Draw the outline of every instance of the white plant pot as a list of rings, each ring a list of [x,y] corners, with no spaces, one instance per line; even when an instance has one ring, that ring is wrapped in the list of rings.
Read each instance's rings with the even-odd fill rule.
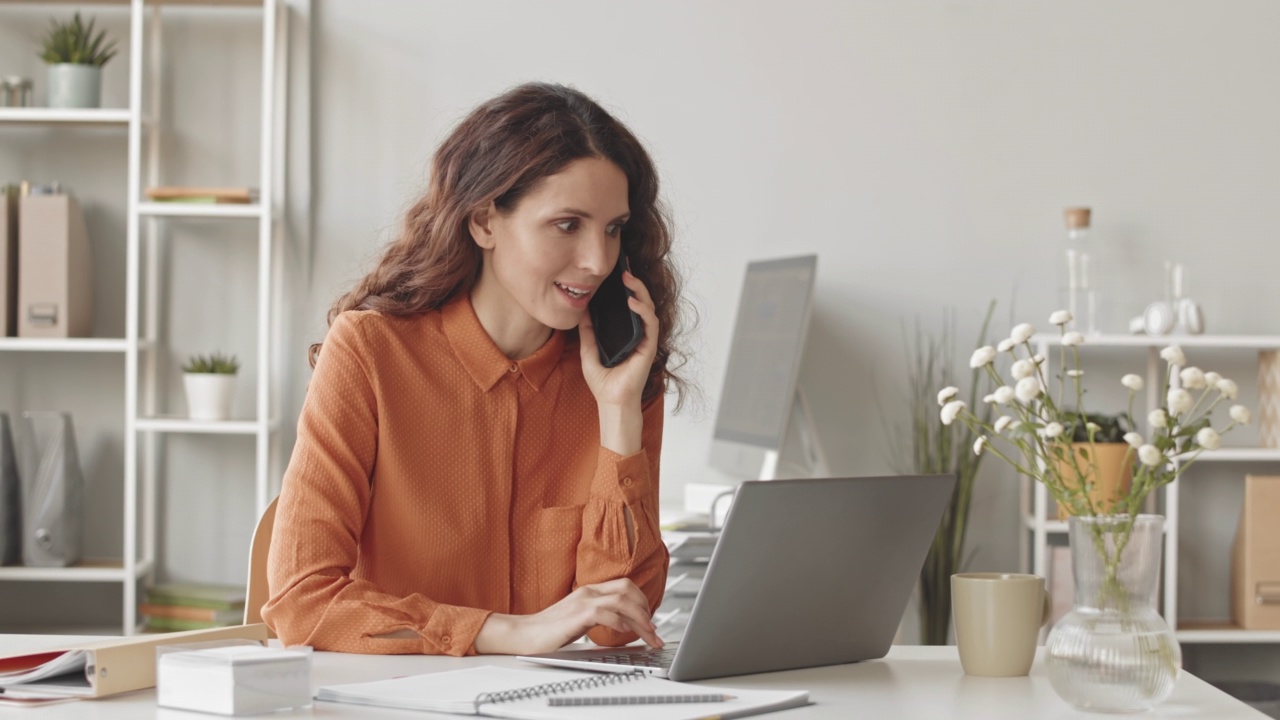
[[[90,65],[64,63],[48,65],[48,105],[53,108],[97,108],[100,104],[102,67]]]
[[[190,420],[229,420],[231,416],[232,401],[234,396],[236,375],[232,374],[202,373],[185,373],[184,382],[188,403]]]

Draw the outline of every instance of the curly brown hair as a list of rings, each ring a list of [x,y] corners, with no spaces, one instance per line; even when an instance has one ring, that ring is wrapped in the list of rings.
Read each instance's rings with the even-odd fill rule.
[[[670,216],[660,197],[655,166],[636,136],[584,93],[559,84],[529,83],[514,88],[478,106],[452,132],[432,157],[427,191],[407,212],[400,234],[389,245],[374,269],[332,305],[327,316],[328,323],[347,310],[372,310],[398,316],[415,315],[437,309],[472,289],[480,274],[482,255],[467,226],[472,213],[493,204],[501,211],[511,211],[542,179],[560,172],[575,160],[596,157],[612,161],[627,175],[630,219],[622,228],[621,243],[632,273],[645,283],[653,299],[660,324],[658,348],[643,395],[645,402],[671,388],[676,392],[679,409],[690,387],[676,372],[687,359],[676,343],[681,336],[681,281],[671,258],[672,236]],[[309,360],[313,368],[322,344],[310,345]]]

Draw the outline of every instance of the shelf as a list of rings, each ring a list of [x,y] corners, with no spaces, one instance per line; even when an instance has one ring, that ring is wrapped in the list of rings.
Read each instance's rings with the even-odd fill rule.
[[[130,110],[126,108],[114,109],[72,109],[33,107],[2,107],[0,111],[0,123],[9,124],[59,126],[75,125],[98,126],[127,125],[131,118]]]
[[[1266,349],[1280,349],[1280,336],[1265,335],[1176,335],[1158,336],[1132,335],[1104,335],[1086,336],[1083,347],[1132,347],[1161,348],[1171,345],[1177,345],[1184,348],[1237,348],[1261,350]],[[1042,342],[1052,346],[1060,345],[1061,336],[1057,334],[1036,334],[1029,341],[1033,346]]]
[[[1066,534],[1069,530],[1069,525],[1068,521],[1053,519],[1044,522],[1046,532],[1049,534]],[[1035,521],[1033,516],[1023,515],[1023,521],[1024,525],[1027,530],[1035,531]],[[1168,524],[1163,527],[1163,532],[1168,533]]]
[[[222,7],[263,7],[263,0],[146,0],[146,5],[151,6],[157,5],[207,7],[211,8]],[[0,0],[0,5],[40,5],[44,6],[56,4],[71,5],[114,5],[129,6],[132,0]]]
[[[129,350],[130,344],[128,340],[111,338],[27,338],[5,337],[0,339],[0,351],[55,352],[71,352],[104,353],[125,352]],[[139,343],[138,347],[143,347],[144,343]]]
[[[140,215],[158,217],[198,217],[221,218],[260,218],[263,214],[262,204],[212,204],[169,202],[160,203],[154,202],[140,202],[137,209]]]
[[[1224,644],[1247,643],[1280,643],[1280,630],[1246,630],[1225,621],[1183,621],[1176,632],[1177,639],[1184,643],[1217,643]]]
[[[257,434],[263,424],[254,420],[205,421],[176,417],[139,418],[135,423],[138,431],[172,433],[227,434],[241,434],[248,435]],[[270,422],[266,424],[269,431],[275,428],[276,422]]]
[[[0,567],[0,581],[50,581],[73,582],[122,582],[130,579],[121,560],[84,560],[78,565],[70,567],[38,567],[10,566]],[[140,578],[150,570],[150,563],[139,563],[135,569],[134,579]]]
[[[1251,448],[1237,447],[1235,448],[1222,448],[1218,450],[1201,452],[1195,462],[1199,463],[1206,462],[1280,462],[1280,449],[1264,448]],[[1184,460],[1189,457],[1187,455],[1178,456],[1177,460]]]
[[[1068,521],[1055,520],[1046,520],[1044,524],[1046,531],[1051,534],[1064,534],[1068,532]],[[1035,521],[1033,516],[1024,516],[1024,524],[1026,529],[1034,531],[1035,527]]]

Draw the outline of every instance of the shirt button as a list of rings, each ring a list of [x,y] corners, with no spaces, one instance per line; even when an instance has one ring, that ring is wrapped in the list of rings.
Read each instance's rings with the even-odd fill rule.
[[[624,477],[622,481],[622,485],[629,487],[633,484],[632,478],[628,477]]]
[[[518,371],[518,364],[514,363],[512,363],[509,368],[509,372],[514,373]]]
[[[445,635],[440,638],[440,641],[442,644],[447,646],[451,641],[451,636]]]

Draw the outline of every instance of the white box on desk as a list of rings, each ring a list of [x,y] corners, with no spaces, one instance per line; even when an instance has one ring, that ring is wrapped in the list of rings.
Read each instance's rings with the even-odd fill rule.
[[[157,704],[162,707],[226,715],[249,715],[303,706],[311,704],[311,648],[289,649],[270,648],[254,644],[193,649],[171,648],[157,649]]]

